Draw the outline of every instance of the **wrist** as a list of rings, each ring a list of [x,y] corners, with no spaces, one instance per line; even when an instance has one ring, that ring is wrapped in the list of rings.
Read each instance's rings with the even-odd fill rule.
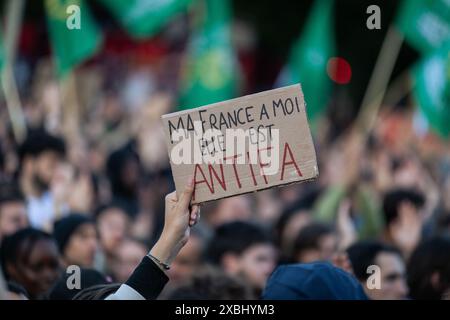
[[[148,258],[153,261],[154,265],[155,263],[161,271],[166,272],[170,269],[170,265],[167,264],[161,261],[157,258],[155,257],[149,252],[147,255]]]
[[[165,237],[162,235],[150,251],[150,254],[163,263],[167,265],[170,265],[178,252],[177,247],[175,242],[169,238]]]

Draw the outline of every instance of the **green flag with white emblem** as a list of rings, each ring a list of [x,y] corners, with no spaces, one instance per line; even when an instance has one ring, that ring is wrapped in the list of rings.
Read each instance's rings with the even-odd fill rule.
[[[404,0],[400,9],[397,19],[397,26],[404,35],[407,41],[418,50],[424,53],[437,49],[450,39],[450,0]]]
[[[60,77],[64,76],[71,70],[96,53],[100,46],[102,41],[102,35],[90,13],[89,8],[84,0],[45,0],[45,6],[47,18],[47,23],[50,35],[51,45],[56,64],[57,72]]]
[[[100,0],[103,4],[119,22],[130,35],[136,38],[145,38],[150,37],[157,33],[162,27],[179,14],[187,11],[193,0]]]
[[[447,44],[432,54],[428,56],[414,69],[413,74],[416,84],[414,93],[419,107],[423,115],[424,115],[433,131],[446,139],[450,139],[450,44]]]
[[[185,64],[182,72],[180,88],[180,109],[188,109],[236,97],[238,80],[238,64],[236,55],[231,42],[231,32],[230,27],[231,13],[230,0],[205,0],[200,2],[203,9],[201,21],[191,36]]]
[[[288,62],[282,71],[277,84],[281,86],[297,83],[301,83],[303,91],[305,96],[307,113],[310,120],[314,120],[324,111],[331,93],[332,83],[327,73],[327,64],[330,58],[335,54],[334,25],[334,0],[316,0],[301,35],[292,47]]]

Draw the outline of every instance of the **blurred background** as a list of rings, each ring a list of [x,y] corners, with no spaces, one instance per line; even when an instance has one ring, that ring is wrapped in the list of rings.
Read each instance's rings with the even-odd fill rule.
[[[332,261],[344,254],[371,299],[438,299],[450,297],[450,145],[450,2],[446,0],[394,1],[336,0],[293,1],[283,0],[47,0],[43,1],[3,0],[0,6],[0,56],[1,78],[0,103],[0,232],[2,268],[9,297],[47,298],[64,273],[64,267],[73,264],[102,273],[110,281],[124,282],[159,236],[164,222],[164,196],[174,189],[160,115],[301,82],[319,163],[320,178],[316,181],[221,200],[202,205],[202,219],[169,271],[171,280],[161,298],[258,298],[270,274],[278,263]],[[372,290],[366,287],[367,265],[378,264],[382,271],[382,289]],[[47,278],[32,268],[50,256],[55,259]],[[36,244],[44,239],[57,243],[57,253]],[[19,263],[21,255],[32,256],[35,261]],[[3,239],[16,235],[6,246]],[[50,235],[48,239],[36,229]]]

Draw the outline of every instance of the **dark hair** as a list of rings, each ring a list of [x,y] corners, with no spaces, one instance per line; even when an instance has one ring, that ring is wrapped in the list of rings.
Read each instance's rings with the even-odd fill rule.
[[[94,213],[94,217],[96,221],[108,210],[111,209],[116,208],[123,212],[129,217],[133,217],[133,214],[132,209],[126,202],[116,198],[111,201],[111,202],[104,204],[101,205],[95,209]]]
[[[106,299],[109,295],[114,294],[119,288],[121,284],[117,283],[112,283],[114,284],[103,284],[92,286],[88,288],[82,290],[73,297],[72,300],[102,300]]]
[[[93,220],[86,214],[79,213],[75,212],[71,212],[69,215],[65,216],[54,222],[53,235],[57,243],[60,254],[64,256],[65,249],[69,243],[71,238],[77,231],[83,225],[90,224],[95,225]]]
[[[289,223],[292,217],[293,217],[300,212],[303,211],[311,210],[315,202],[320,195],[321,189],[316,187],[315,188],[306,190],[304,194],[295,201],[284,208],[277,222],[276,223],[273,231],[275,244],[279,247],[282,243],[282,236],[286,227]]]
[[[0,184],[0,206],[5,203],[10,202],[25,202],[25,198],[23,194],[19,188],[15,183],[8,183],[4,182]]]
[[[320,245],[320,239],[324,236],[329,235],[335,233],[332,227],[326,224],[320,223],[311,223],[303,228],[299,233],[297,237],[294,242],[292,259],[295,260],[295,257],[299,255],[302,252],[309,249],[318,249]]]
[[[48,299],[53,300],[72,300],[76,295],[84,290],[84,289],[93,287],[94,286],[109,284],[110,283],[106,277],[101,273],[94,269],[80,268],[80,289],[74,288],[70,290],[67,286],[67,280],[72,275],[68,273],[64,273],[62,277],[55,284],[50,291],[48,295]]]
[[[418,245],[409,260],[407,268],[408,279],[408,283],[410,290],[410,296],[414,299],[441,299],[443,294],[450,289],[450,238],[446,236],[440,236],[425,241]],[[437,273],[439,276],[439,283],[432,284],[432,276]]]
[[[172,289],[167,295],[167,299],[172,300],[245,300],[254,299],[250,287],[243,282],[236,278],[225,274],[222,270],[211,266],[207,266],[197,272],[185,283]]]
[[[16,294],[26,296],[24,297],[29,298],[28,292],[26,290],[23,286],[15,282],[11,281],[7,281],[7,289],[8,291]]]
[[[134,191],[129,189],[128,186],[125,186],[123,180],[123,170],[128,162],[131,160],[136,161],[140,166],[140,159],[138,153],[134,149],[133,143],[129,143],[124,146],[112,152],[108,157],[106,163],[106,173],[111,185],[111,189],[113,196],[118,197],[127,197],[131,196]]]
[[[365,281],[369,276],[367,271],[368,266],[375,264],[375,260],[379,254],[384,252],[398,255],[399,257],[403,259],[401,253],[398,249],[394,247],[375,240],[364,240],[356,243],[352,245],[347,249],[347,253],[352,266],[355,277],[361,281]]]
[[[64,157],[66,150],[65,144],[63,139],[52,135],[42,129],[36,129],[29,131],[25,140],[19,148],[18,152],[20,161],[21,164],[24,158],[28,155],[37,156],[46,151],[53,151]]]
[[[438,219],[437,231],[439,234],[450,235],[450,210],[448,211],[444,211],[440,216]]]
[[[54,240],[51,235],[43,231],[37,229],[31,228],[26,228],[20,230],[13,234],[4,238],[0,251],[0,257],[2,269],[4,273],[6,279],[9,279],[9,275],[6,267],[8,263],[12,264],[16,264],[19,257],[20,250],[25,250],[27,256],[29,255],[37,241],[42,240],[48,240],[54,242]]]
[[[388,192],[384,195],[383,204],[383,209],[385,224],[387,226],[391,224],[398,216],[398,212],[399,206],[402,202],[407,201],[412,203],[416,208],[420,208],[424,205],[425,201],[424,195],[420,192],[410,188],[397,188],[399,189],[392,190]]]
[[[206,252],[207,259],[214,264],[220,264],[224,254],[228,253],[241,254],[246,250],[252,246],[258,244],[271,243],[270,239],[264,231],[264,230],[257,226],[247,222],[237,221],[224,224],[217,228],[213,237],[210,242]]]
[[[296,201],[293,205],[289,206],[283,211],[275,225],[274,230],[274,240],[277,246],[281,246],[282,244],[284,231],[293,217],[298,214],[306,213],[305,211],[310,209],[310,207],[301,202]]]

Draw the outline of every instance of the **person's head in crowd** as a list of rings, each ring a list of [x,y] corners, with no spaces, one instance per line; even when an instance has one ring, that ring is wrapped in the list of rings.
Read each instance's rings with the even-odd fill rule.
[[[171,300],[247,300],[256,298],[253,294],[251,288],[239,278],[226,274],[223,270],[211,266],[207,266],[202,268],[193,274],[191,278],[184,280],[183,283],[175,287],[168,293],[166,297],[161,297]]]
[[[311,210],[320,192],[319,188],[314,188],[303,191],[302,196],[299,197],[294,201],[285,207],[274,227],[274,232],[275,242],[281,252],[282,258],[281,256],[282,261],[287,260],[291,257],[295,239],[302,228],[311,223]]]
[[[145,244],[137,240],[131,238],[127,238],[119,244],[112,259],[111,264],[111,270],[114,281],[119,282],[125,282],[132,273],[134,269],[138,266],[144,256],[148,253],[149,249]]]
[[[102,206],[96,210],[96,222],[99,234],[100,242],[102,248],[105,253],[110,256],[113,256],[119,245],[125,239],[130,223],[130,217],[125,208],[120,202],[114,201],[112,203]]]
[[[289,209],[283,212],[278,221],[274,229],[275,241],[280,249],[282,255],[282,259],[288,259],[292,254],[293,247],[295,239],[299,232],[306,226],[311,222],[311,216],[309,210],[307,209],[298,208],[297,210],[293,209]]]
[[[189,240],[186,245],[182,248],[172,263],[170,271],[168,269],[168,274],[172,284],[180,282],[190,278],[196,271],[200,265],[203,254],[204,249],[203,240],[199,234],[194,231],[197,229],[192,229]]]
[[[16,185],[9,183],[4,183],[0,185],[0,244],[2,238],[6,236],[10,235],[16,232],[17,230],[22,229],[28,226],[28,221],[25,200],[24,196],[20,190]]]
[[[403,254],[407,255],[411,253],[419,241],[421,236],[423,221],[424,220],[422,209],[425,203],[425,198],[423,194],[415,189],[405,188],[397,188],[387,192],[384,196],[382,207],[384,215],[384,220],[385,224],[384,228],[383,237],[385,241],[399,248]]]
[[[450,300],[450,238],[447,236],[440,236],[425,241],[420,244],[412,254],[408,262],[407,270],[408,280],[408,284],[410,288],[410,297],[413,299],[443,299]]]
[[[88,268],[93,267],[95,255],[98,247],[97,233],[94,221],[86,215],[78,213],[72,213],[55,222],[53,231],[53,235],[58,245],[63,264],[66,266],[73,265],[77,265],[81,267]]]
[[[57,245],[52,236],[45,232],[31,228],[28,228],[20,230],[4,239],[1,248],[1,257],[2,269],[7,280],[15,282],[24,287],[31,299],[38,299],[49,290],[58,279],[60,274],[60,265]]]
[[[93,286],[104,285],[111,283],[110,279],[98,271],[93,269],[79,268],[79,287],[74,285],[77,283],[73,282],[74,287],[67,285],[72,282],[70,278],[75,274],[72,272],[78,272],[78,271],[68,272],[64,273],[62,277],[58,280],[48,293],[47,298],[50,300],[71,300],[80,292],[85,289]]]
[[[332,227],[321,223],[313,223],[306,226],[299,232],[297,237],[294,242],[293,248],[292,259],[293,262],[306,263],[317,261],[330,261],[334,253],[336,253],[337,247],[337,237]]]
[[[137,195],[141,173],[141,167],[139,157],[135,150],[133,149],[131,144],[129,144],[111,153],[107,159],[106,170],[111,186],[113,197],[129,202],[129,206],[136,206]],[[133,207],[132,214],[136,214],[137,209]]]
[[[245,221],[249,220],[252,216],[252,206],[251,199],[249,195],[241,195],[239,196],[231,197],[212,202],[205,204],[202,210],[202,214],[207,224],[214,228],[223,224],[230,222],[239,220],[241,221]]]
[[[347,249],[347,252],[352,265],[354,275],[361,283],[368,297],[374,300],[397,300],[406,299],[408,294],[408,287],[406,281],[406,269],[404,260],[400,251],[394,247],[383,243],[379,241],[369,240],[365,240],[354,244]],[[376,281],[368,283],[369,277],[373,277],[372,274],[379,277],[379,286],[375,286]],[[378,272],[376,268],[373,272],[369,267],[374,265],[379,267],[379,274],[375,275],[374,272]]]
[[[61,162],[65,155],[66,150],[64,141],[60,138],[52,135],[41,129],[30,131],[22,145],[19,148],[20,170],[21,187],[27,196],[31,196],[40,197],[44,191],[48,191],[56,169]]]
[[[262,299],[267,300],[368,300],[361,285],[351,274],[326,262],[314,262],[305,264],[292,264],[282,265],[278,267],[269,278],[262,294]]]
[[[253,224],[246,222],[237,221],[225,224],[217,228],[214,235],[209,244],[206,255],[207,259],[213,264],[221,266],[228,274],[241,276],[245,280],[257,291],[261,290],[264,286],[268,277],[273,270],[275,266],[277,255],[275,248],[270,239],[263,229]]]
[[[406,155],[402,157],[394,157],[391,164],[393,184],[399,187],[404,188],[409,188],[417,186],[421,178],[421,168],[419,162],[411,155]]]

